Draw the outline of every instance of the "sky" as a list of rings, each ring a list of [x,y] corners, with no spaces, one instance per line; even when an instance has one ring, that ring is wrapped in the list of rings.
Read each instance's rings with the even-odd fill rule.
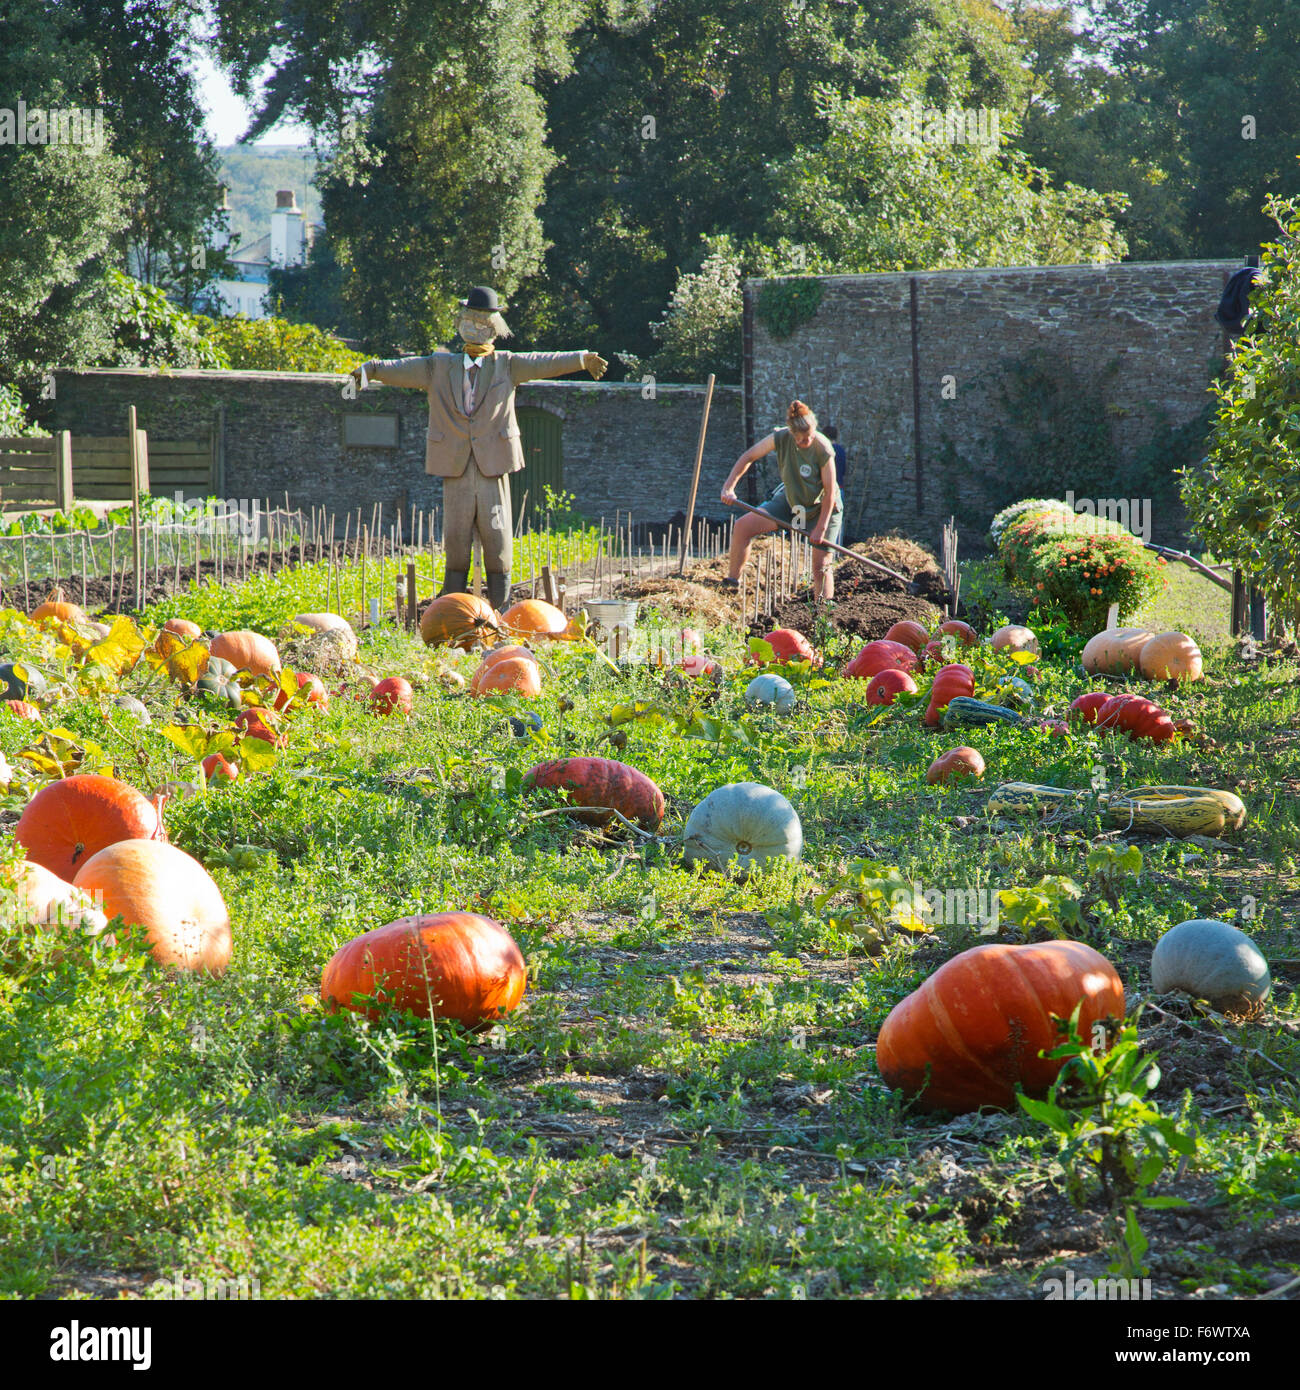
[[[234,144],[247,128],[250,120],[250,109],[232,90],[226,78],[207,57],[203,56],[196,61],[195,71],[199,82],[200,98],[207,114],[206,128],[218,146]],[[259,138],[257,144],[304,145],[309,142],[310,132],[305,126],[284,122]]]

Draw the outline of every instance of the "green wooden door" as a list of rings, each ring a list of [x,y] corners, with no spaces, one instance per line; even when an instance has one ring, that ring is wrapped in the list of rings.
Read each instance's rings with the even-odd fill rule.
[[[523,470],[510,475],[512,510],[515,526],[519,526],[520,510],[527,493],[526,526],[540,516],[546,485],[558,492],[562,490],[563,479],[562,424],[560,417],[541,408],[524,407],[517,409],[516,413],[521,432],[521,443],[526,465]]]

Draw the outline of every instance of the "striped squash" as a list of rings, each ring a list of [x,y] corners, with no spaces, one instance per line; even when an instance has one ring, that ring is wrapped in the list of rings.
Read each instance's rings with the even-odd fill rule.
[[[1015,711],[1004,706],[966,696],[956,696],[950,700],[940,719],[942,727],[949,728],[964,726],[982,726],[997,723],[1021,724],[1024,718]]]
[[[1069,806],[1088,794],[1083,791],[1022,782],[1010,782],[996,787],[986,806],[991,815],[1040,817],[1059,807]]]
[[[1137,798],[1170,797],[1212,797],[1223,806],[1225,815],[1225,829],[1240,830],[1245,824],[1248,815],[1245,806],[1236,795],[1224,789],[1188,786],[1157,785],[1137,788],[1127,791],[1126,795]]]
[[[1180,839],[1194,834],[1214,837],[1223,833],[1229,818],[1223,804],[1213,796],[1206,794],[1185,796],[1117,794],[1108,799],[1105,810],[1107,824],[1123,829],[1157,832],[1164,831]]]

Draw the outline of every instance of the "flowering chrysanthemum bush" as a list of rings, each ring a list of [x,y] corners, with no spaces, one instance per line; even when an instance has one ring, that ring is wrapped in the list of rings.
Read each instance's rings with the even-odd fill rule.
[[[1094,632],[1104,626],[1110,605],[1118,602],[1120,620],[1127,619],[1164,585],[1162,570],[1165,564],[1122,527],[1104,521],[1109,533],[1091,534],[1098,529],[1098,518],[1049,511],[1030,513],[1003,529],[999,550],[1007,574],[1031,588],[1033,605],[1059,606],[1083,632]]]

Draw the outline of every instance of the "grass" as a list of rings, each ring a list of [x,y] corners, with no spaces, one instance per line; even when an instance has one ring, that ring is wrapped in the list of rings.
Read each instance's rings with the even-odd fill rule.
[[[505,704],[447,694],[437,676],[446,660],[390,627],[365,634],[361,659],[376,672],[407,674],[419,687],[411,721],[375,719],[347,699],[300,719],[274,769],[170,808],[172,840],[210,866],[235,918],[236,958],[222,978],[166,976],[134,948],[26,946],[0,975],[0,1291],[21,1297],[106,1290],[157,1298],[183,1275],[210,1291],[234,1280],[263,1297],[607,1298],[1041,1296],[1042,1273],[1070,1229],[1079,1273],[1107,1257],[1097,1207],[1071,1214],[1052,1137],[1025,1116],[924,1116],[880,1084],[872,1044],[887,1011],[945,959],[982,938],[960,922],[877,950],[812,901],[862,854],[941,891],[1014,887],[1060,872],[1089,887],[1084,860],[1100,826],[989,827],[981,788],[928,788],[924,770],[939,748],[965,739],[985,754],[988,786],[1016,779],[1087,787],[1096,767],[1124,782],[1233,784],[1252,812],[1237,851],[1144,840],[1144,874],[1115,901],[1085,893],[1085,930],[1140,997],[1151,943],[1173,923],[1197,915],[1238,920],[1275,959],[1296,956],[1290,927],[1300,895],[1300,684],[1293,664],[1244,670],[1224,647],[1207,646],[1208,681],[1158,698],[1221,745],[1148,747],[1000,726],[941,736],[922,729],[918,712],[865,707],[857,683],[803,685],[798,709],[785,719],[746,710],[739,636],[714,632],[709,644],[733,669],[709,708],[717,738],[683,737],[672,722],[632,721],[621,757],[655,778],[669,799],[663,842],[608,839],[551,816],[518,789],[519,774],[546,756],[606,752],[613,705],[643,697],[683,712],[701,689],[644,667],[617,674],[572,646],[551,648],[537,736],[514,737]],[[1184,1233],[1174,1212],[1150,1215],[1154,1280],[1168,1294],[1222,1281],[1247,1291],[1295,1255],[1269,1255],[1271,1232],[1293,1218],[1300,1168],[1295,977],[1279,969],[1274,1008],[1254,1021],[1146,1014],[1142,1034],[1165,1066],[1164,1106],[1186,1105],[1202,1139],[1197,1158],[1163,1189],[1191,1198],[1204,1235]],[[372,1022],[319,1008],[320,969],[351,936],[410,912],[483,911],[507,925],[525,952],[531,978],[522,1008],[478,1035],[404,1016]],[[668,840],[709,789],[735,780],[762,780],[787,794],[804,821],[804,861],[739,880],[683,865]],[[189,769],[171,744],[69,691],[56,719],[101,744],[123,775],[147,788]],[[321,606],[317,574],[198,594],[202,623],[276,628],[286,615]],[[1064,659],[1046,663],[1039,701],[1058,711],[1085,685]],[[176,692],[126,676],[162,723]],[[31,727],[1,719],[0,750],[14,763]]]

